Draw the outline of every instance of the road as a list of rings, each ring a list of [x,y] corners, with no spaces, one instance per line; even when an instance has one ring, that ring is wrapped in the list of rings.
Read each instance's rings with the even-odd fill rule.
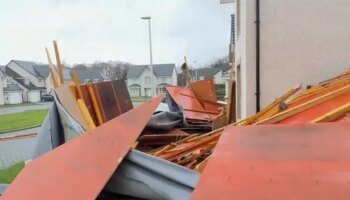
[[[37,105],[25,106],[12,107],[4,108],[0,108],[0,115],[15,113],[18,113],[30,110],[48,109],[51,108],[52,102],[42,102]]]

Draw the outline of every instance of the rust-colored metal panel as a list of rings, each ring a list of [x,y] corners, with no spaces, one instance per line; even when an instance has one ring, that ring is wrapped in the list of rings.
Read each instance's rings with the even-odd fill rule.
[[[133,106],[130,95],[127,88],[126,83],[124,79],[119,79],[121,80],[115,80],[112,82],[116,96],[117,101],[119,106],[122,113],[124,113],[134,108],[133,107]]]
[[[82,136],[77,138],[30,162],[9,187],[1,198],[1,200],[20,200],[24,199],[29,200],[47,199],[54,200],[78,200],[95,199],[101,191],[141,132],[144,128],[163,97],[160,96],[148,103],[146,103],[106,123]]]
[[[93,84],[94,93],[95,93],[101,112],[104,122],[108,121],[120,115],[121,113],[115,94],[113,85],[111,81],[106,81],[108,82],[104,82]]]
[[[350,177],[350,136],[350,123],[327,123],[323,124],[266,125],[230,127],[225,129],[206,166],[191,199],[202,199],[269,200],[326,200],[330,199],[345,200],[350,199],[349,181]]]
[[[195,96],[205,100],[213,102],[217,102],[217,97],[216,90],[213,78],[208,79],[192,82],[189,85]],[[218,105],[217,105],[203,101],[204,102],[200,102],[206,110],[211,111],[218,111]]]
[[[188,88],[173,86],[165,86],[166,90],[176,103],[184,109],[184,113],[185,117],[189,119],[202,120],[210,120],[214,115],[199,112],[189,111],[190,110],[200,110],[204,111],[203,107],[197,99],[186,97],[188,96],[180,95],[183,94],[193,96],[193,95],[190,89]]]
[[[350,94],[349,92],[342,95],[336,97],[323,103],[317,105],[311,108],[299,113],[279,122],[279,123],[284,124],[305,123],[309,122],[326,113],[350,102]]]
[[[91,117],[95,124],[98,124],[98,122],[94,108],[88,91],[87,85],[80,85],[81,90],[83,99],[89,112]]]

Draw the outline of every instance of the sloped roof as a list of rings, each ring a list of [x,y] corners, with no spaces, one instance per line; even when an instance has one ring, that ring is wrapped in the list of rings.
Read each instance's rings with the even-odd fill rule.
[[[36,65],[35,64],[34,69],[38,75],[40,75],[42,77],[48,77],[50,73],[49,66],[47,65]]]
[[[24,79],[22,78],[13,78],[15,81],[25,88],[29,90],[43,90],[47,88],[43,87],[37,87],[33,84],[32,83],[26,84],[25,83]]]
[[[22,90],[18,85],[14,84],[8,84],[6,88],[5,86],[3,89],[5,91],[21,91]]]
[[[0,66],[0,76],[6,76],[5,70],[5,66]]]
[[[159,77],[166,76],[172,76],[173,71],[175,67],[175,64],[155,64],[154,63],[153,68],[154,75]],[[150,65],[134,65],[130,67],[127,74],[127,78],[135,78],[139,77],[145,68],[149,66]]]
[[[79,78],[79,79],[81,83],[85,82],[85,80],[90,79],[88,80],[93,80],[97,79],[101,81],[106,79],[104,79],[104,78],[98,70],[90,69],[86,70],[77,70],[77,71]]]
[[[219,68],[199,68],[197,69],[191,70],[191,72],[190,72],[193,78],[194,77],[196,76],[200,77],[204,77],[209,78],[207,77],[212,77],[220,71],[223,69]]]
[[[48,65],[38,64],[34,63],[36,62],[27,61],[15,60],[10,60],[15,63],[31,74],[36,77],[47,78],[49,75],[49,69]]]

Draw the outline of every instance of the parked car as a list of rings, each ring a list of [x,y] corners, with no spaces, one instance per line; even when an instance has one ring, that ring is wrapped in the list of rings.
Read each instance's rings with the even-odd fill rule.
[[[49,94],[44,94],[46,95],[42,95],[41,100],[41,101],[45,101],[43,102],[48,101],[54,101],[54,97],[53,96]]]

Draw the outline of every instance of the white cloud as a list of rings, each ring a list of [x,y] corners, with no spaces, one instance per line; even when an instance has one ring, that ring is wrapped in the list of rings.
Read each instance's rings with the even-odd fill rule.
[[[230,28],[230,15],[233,11],[232,4],[220,5],[218,0],[103,0],[99,1],[87,0],[33,0],[23,1],[1,0],[0,10],[1,14],[0,22],[1,26],[0,35],[0,63],[5,64],[12,59],[32,60],[46,63],[45,47],[52,47],[52,40],[58,40],[62,59],[69,63],[92,62],[96,60],[121,60],[139,64],[149,62],[148,39],[148,27],[146,21],[140,19],[141,16],[152,15],[152,33],[154,57],[154,63],[182,63],[184,54],[191,60],[204,65],[215,57],[225,56],[228,52],[228,47]]]

